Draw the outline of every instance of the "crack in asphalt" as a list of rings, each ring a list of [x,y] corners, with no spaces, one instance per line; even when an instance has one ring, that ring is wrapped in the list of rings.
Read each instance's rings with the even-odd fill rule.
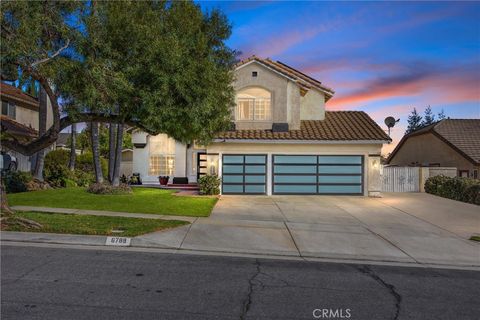
[[[258,259],[255,259],[256,272],[250,277],[248,282],[249,284],[247,295],[243,302],[243,309],[239,319],[243,320],[246,319],[246,316],[251,307],[252,301],[253,288],[255,284],[254,282],[256,281],[262,286],[262,290],[264,286],[262,282],[256,279],[261,272],[260,267],[260,263]]]
[[[402,299],[401,295],[397,292],[395,286],[386,282],[368,266],[355,266],[355,270],[356,269],[361,273],[368,276],[387,289],[391,295],[395,300],[395,313],[393,318],[391,319],[396,320],[398,319],[401,307],[401,303]]]

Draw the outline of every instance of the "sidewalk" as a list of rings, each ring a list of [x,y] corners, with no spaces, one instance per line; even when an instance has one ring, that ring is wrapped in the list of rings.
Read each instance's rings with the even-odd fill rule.
[[[416,246],[407,246],[395,239],[390,240],[363,224],[356,224],[350,219],[337,213],[335,219],[343,218],[342,224],[311,222],[306,223],[285,221],[268,221],[244,219],[234,219],[219,215],[220,205],[210,218],[201,218],[84,210],[23,207],[18,206],[13,209],[76,214],[86,214],[129,217],[138,217],[154,219],[172,219],[188,221],[189,225],[142,235],[132,238],[131,247],[169,250],[198,253],[208,253],[222,255],[259,255],[274,258],[303,259],[325,259],[329,261],[351,261],[367,263],[381,263],[398,265],[452,267],[469,267],[480,268],[479,250],[480,245],[471,241],[451,237],[447,234],[434,239],[443,250],[438,252],[427,242],[431,252],[427,253]],[[107,236],[92,236],[36,233],[2,232],[1,241],[79,245],[104,246]],[[418,242],[425,241],[405,229],[399,229],[403,235]]]
[[[156,214],[136,213],[120,212],[97,210],[72,209],[66,208],[37,207],[33,206],[13,206],[11,209],[21,211],[29,211],[44,212],[55,213],[72,214],[83,215],[106,216],[111,216],[126,217],[137,218],[156,219],[173,220],[177,220],[186,221],[192,223],[198,218],[196,217],[172,215],[160,215]]]

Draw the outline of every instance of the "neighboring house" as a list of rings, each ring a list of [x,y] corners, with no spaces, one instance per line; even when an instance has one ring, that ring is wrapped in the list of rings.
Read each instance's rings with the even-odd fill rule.
[[[200,146],[194,143],[185,145],[163,134],[155,136],[136,130],[132,133],[133,151],[133,173],[140,173],[144,183],[158,183],[158,175],[167,175],[171,177],[188,177],[189,182],[195,182],[201,175],[216,174],[222,178],[222,194],[343,194],[378,195],[381,189],[380,176],[380,153],[383,144],[391,141],[387,134],[364,112],[354,111],[325,111],[325,103],[334,95],[334,91],[316,80],[282,63],[254,56],[239,63],[235,70],[236,107],[232,111],[232,118],[235,125],[233,130],[221,133],[207,146]]]
[[[38,99],[27,94],[18,88],[1,82],[0,93],[2,103],[1,118],[1,126],[2,134],[10,134],[20,140],[26,141],[38,137],[39,119],[38,111],[39,105]],[[7,150],[2,147],[2,152],[5,152],[15,158],[17,169],[23,171],[30,171],[32,163],[32,157],[27,157],[11,150]],[[49,100],[47,116],[47,129],[53,124],[53,117]]]
[[[71,137],[71,133],[62,133],[62,132],[58,134],[58,136],[57,140],[55,144],[55,149],[57,150],[59,149],[70,150],[70,144],[69,142]],[[78,148],[75,150],[76,154],[81,154],[82,152],[82,150]],[[76,135],[78,138],[78,133]]]
[[[467,177],[479,178],[480,162],[480,119],[445,119],[438,122],[415,131],[404,136],[387,160],[387,164],[403,166],[429,166],[456,167],[458,176]]]

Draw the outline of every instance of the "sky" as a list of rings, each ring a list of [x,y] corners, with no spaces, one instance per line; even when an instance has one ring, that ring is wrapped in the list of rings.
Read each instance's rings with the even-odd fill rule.
[[[325,2],[292,1],[288,2],[224,1],[197,1],[205,11],[216,7],[226,14],[232,25],[232,35],[226,43],[232,48],[241,52],[240,58],[246,58],[254,54],[260,57],[281,61],[315,78],[337,92],[326,104],[326,110],[361,110],[367,112],[385,131],[384,119],[389,115],[401,120],[392,130],[393,143],[384,147],[382,151],[385,155],[392,151],[405,132],[407,116],[414,107],[422,113],[429,104],[436,115],[443,109],[449,118],[480,118],[480,2]]]

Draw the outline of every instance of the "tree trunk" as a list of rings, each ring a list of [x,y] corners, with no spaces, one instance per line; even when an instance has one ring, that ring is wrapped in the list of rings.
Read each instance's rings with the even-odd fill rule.
[[[47,111],[48,97],[46,91],[40,86],[39,101],[39,136],[46,134]],[[44,181],[43,175],[44,161],[45,153],[45,149],[38,151],[36,157],[34,173],[34,178],[39,179],[37,180]]]
[[[115,186],[119,186],[120,182],[120,167],[122,154],[123,140],[123,133],[124,125],[122,124],[118,124],[117,134],[116,149],[115,162],[112,185]]]
[[[99,134],[98,123],[93,121],[90,125],[92,149],[93,161],[95,172],[96,183],[103,183],[104,180],[100,161],[99,148]]]
[[[1,214],[6,216],[9,215],[13,214],[13,210],[9,207],[7,198],[6,191],[3,178],[3,173],[2,171],[2,175],[0,178],[1,182],[0,184],[1,202],[1,206],[0,210]]]
[[[76,159],[76,124],[72,124],[71,129],[71,139],[70,154],[69,165],[69,169],[73,171],[75,169]]]
[[[114,171],[115,162],[116,150],[116,137],[115,133],[117,125],[110,123],[109,128],[109,160],[108,175],[109,181],[113,183]]]

